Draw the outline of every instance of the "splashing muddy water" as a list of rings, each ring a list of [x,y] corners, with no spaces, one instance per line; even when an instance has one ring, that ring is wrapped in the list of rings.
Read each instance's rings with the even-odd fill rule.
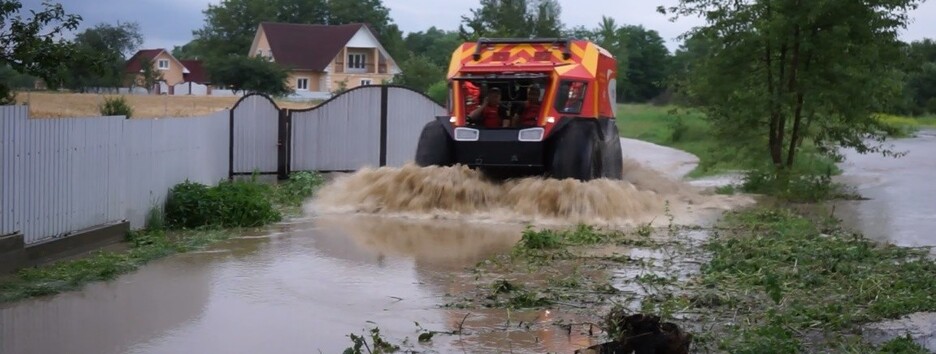
[[[308,212],[318,214],[375,214],[416,218],[445,218],[504,223],[534,223],[540,225],[559,225],[583,223],[626,227],[663,219],[668,208],[676,224],[693,224],[702,223],[717,212],[754,202],[750,197],[716,195],[678,180],[674,180],[633,160],[625,160],[625,180],[600,179],[584,182],[571,179],[562,180],[534,177],[496,182],[489,180],[478,171],[459,165],[452,167],[419,167],[411,164],[398,168],[370,168],[339,177],[320,191],[317,198],[308,205]]]

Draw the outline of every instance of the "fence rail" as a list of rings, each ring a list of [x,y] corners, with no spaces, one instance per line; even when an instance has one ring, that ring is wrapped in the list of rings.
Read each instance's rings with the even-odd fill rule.
[[[445,109],[419,93],[397,86],[368,86],[350,90],[312,109],[291,111],[279,109],[272,100],[256,95],[244,96],[234,108],[199,117],[147,119],[126,119],[122,116],[76,118],[29,119],[27,106],[0,106],[0,226],[0,235],[22,233],[27,245],[63,237],[84,229],[126,220],[134,230],[143,227],[150,208],[161,206],[171,186],[187,180],[212,185],[239,172],[275,171],[281,176],[292,170],[351,171],[368,166],[400,166],[412,159],[419,133],[426,121],[445,113]]]

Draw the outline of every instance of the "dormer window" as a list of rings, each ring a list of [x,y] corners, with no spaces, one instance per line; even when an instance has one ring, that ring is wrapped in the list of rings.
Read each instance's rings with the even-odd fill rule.
[[[365,69],[365,55],[358,53],[354,53],[352,54],[348,54],[348,69],[356,69],[361,70]]]

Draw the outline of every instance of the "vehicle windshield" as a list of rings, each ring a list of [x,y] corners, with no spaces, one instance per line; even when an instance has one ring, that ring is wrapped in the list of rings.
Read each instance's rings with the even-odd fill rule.
[[[463,99],[461,104],[469,124],[481,125],[487,128],[513,128],[539,125],[544,110],[542,105],[549,83],[548,79],[479,78],[477,79],[459,80],[457,87],[461,89]]]

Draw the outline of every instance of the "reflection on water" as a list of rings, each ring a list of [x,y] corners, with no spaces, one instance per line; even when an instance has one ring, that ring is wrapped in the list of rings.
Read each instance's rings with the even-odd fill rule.
[[[170,257],[108,283],[91,284],[83,291],[16,303],[0,309],[0,353],[279,353],[340,352],[351,344],[348,333],[360,333],[373,322],[381,328],[381,333],[393,339],[415,338],[418,334],[414,321],[428,329],[450,331],[457,329],[467,310],[443,309],[447,290],[453,287],[451,274],[498,252],[508,251],[520,237],[519,226],[479,226],[459,222],[412,221],[347,216],[309,219],[273,227],[265,238],[256,233],[220,244],[209,250]],[[495,348],[513,348],[514,352],[571,351],[589,339],[545,323],[544,311],[511,314],[512,320],[535,324],[528,331],[523,327],[504,329],[506,311],[474,312],[465,322],[467,336],[438,336],[432,342],[436,351],[474,351]]]

